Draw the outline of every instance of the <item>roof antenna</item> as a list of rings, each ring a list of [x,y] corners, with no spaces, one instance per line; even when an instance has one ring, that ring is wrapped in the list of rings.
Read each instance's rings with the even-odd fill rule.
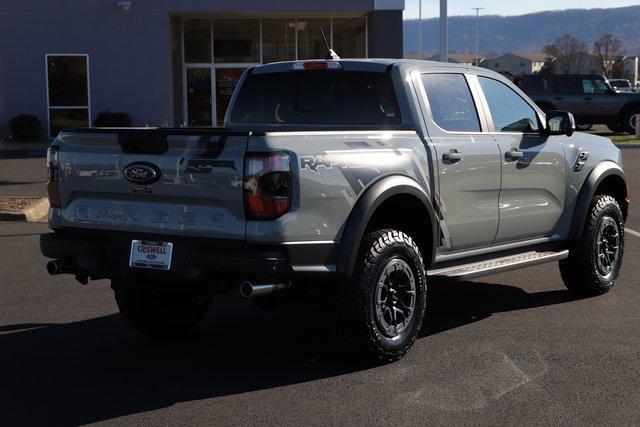
[[[321,34],[327,49],[328,53],[325,59],[330,60],[339,60],[341,59],[333,49],[331,49],[324,32],[322,28],[320,28]]]

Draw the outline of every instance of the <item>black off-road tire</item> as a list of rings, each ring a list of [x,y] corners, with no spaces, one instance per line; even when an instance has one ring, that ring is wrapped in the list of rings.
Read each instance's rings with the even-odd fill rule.
[[[387,229],[370,232],[363,240],[353,278],[346,285],[346,292],[342,293],[340,304],[341,319],[340,326],[347,334],[342,336],[350,350],[354,350],[360,355],[369,356],[373,359],[387,363],[399,360],[410,350],[420,333],[426,309],[427,286],[424,263],[419,249],[411,237],[401,231]],[[376,305],[378,282],[383,276],[384,272],[394,268],[398,263],[406,269],[407,265],[413,275],[415,291],[415,304],[408,321],[400,334],[392,338],[383,329],[376,313]],[[393,274],[402,279],[395,270]],[[391,273],[387,278],[390,282]],[[405,285],[406,290],[411,285]],[[405,297],[411,293],[404,293]]]
[[[570,256],[560,262],[560,272],[566,287],[571,291],[582,296],[592,296],[606,293],[614,287],[621,268],[624,252],[624,219],[618,202],[612,197],[608,195],[596,195],[593,200],[590,211],[585,223],[585,229],[581,238],[570,250]],[[602,240],[599,233],[605,222],[609,224],[608,228],[613,230],[614,224],[618,234],[617,255],[611,265],[611,272],[605,275],[598,263],[598,253],[604,251],[598,248],[598,240]]]
[[[191,330],[204,318],[211,303],[212,295],[208,292],[184,292],[178,293],[154,292],[144,288],[122,287],[114,285],[115,299],[121,314],[127,323],[135,329],[145,334],[153,336],[176,336],[181,335]]]
[[[635,128],[632,122],[634,121],[633,117],[638,114],[640,114],[640,107],[635,107],[625,112],[622,118],[622,129],[627,133],[631,135],[635,135]]]

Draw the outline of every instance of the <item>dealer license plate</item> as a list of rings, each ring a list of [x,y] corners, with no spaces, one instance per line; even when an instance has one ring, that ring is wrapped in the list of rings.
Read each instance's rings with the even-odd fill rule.
[[[145,268],[160,270],[169,270],[171,266],[173,243],[166,242],[139,240],[132,240],[130,258],[130,267]]]

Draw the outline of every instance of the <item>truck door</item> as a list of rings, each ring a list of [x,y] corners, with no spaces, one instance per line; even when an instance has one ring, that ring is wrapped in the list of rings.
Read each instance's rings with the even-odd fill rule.
[[[584,115],[595,123],[610,122],[615,122],[620,108],[619,102],[615,97],[616,93],[612,91],[603,78],[597,76],[592,78],[582,78],[583,100],[585,109],[589,112]]]
[[[499,146],[502,166],[502,180],[499,201],[500,222],[495,244],[500,244],[536,238],[552,236],[556,229],[564,208],[566,187],[566,171],[562,141],[562,137],[546,137],[539,134],[540,120],[534,108],[518,93],[504,83],[487,77],[478,76],[479,86],[483,92],[488,112],[488,118],[493,128],[493,135]]]
[[[500,184],[500,153],[496,142],[491,135],[482,131],[485,124],[484,116],[480,114],[465,75],[460,73],[427,73],[420,76],[418,83],[429,138],[435,149],[437,169],[438,194],[437,199],[441,217],[440,225],[443,235],[440,253],[447,253],[490,246],[494,240],[498,225],[498,200]]]
[[[585,103],[584,99],[585,95],[582,86],[582,79],[577,76],[559,76],[553,78],[553,102],[557,109],[572,112],[578,121],[584,121],[589,112],[589,108]]]

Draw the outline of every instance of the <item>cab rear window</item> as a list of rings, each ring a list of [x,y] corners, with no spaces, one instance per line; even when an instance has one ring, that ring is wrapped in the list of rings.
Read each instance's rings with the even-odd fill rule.
[[[372,72],[334,71],[319,70],[314,71],[287,72],[249,75],[241,89],[230,119],[235,123],[294,124],[396,125],[402,123],[395,91],[390,75],[386,73]]]

